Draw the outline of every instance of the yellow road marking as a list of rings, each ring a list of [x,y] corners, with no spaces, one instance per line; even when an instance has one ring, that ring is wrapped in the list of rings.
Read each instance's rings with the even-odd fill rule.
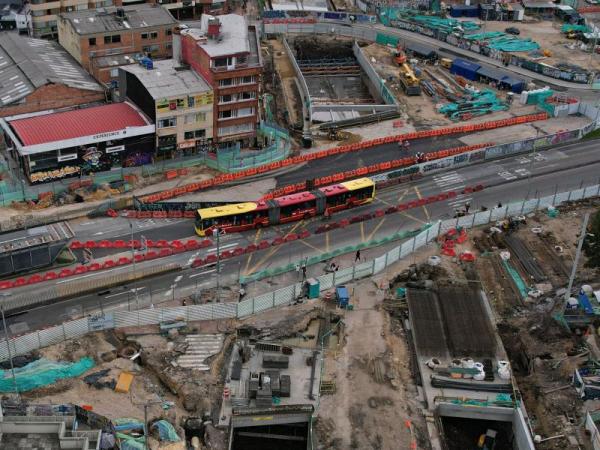
[[[402,212],[401,213],[401,214],[413,220],[421,223],[424,224],[428,223],[408,213]]]
[[[424,204],[422,207],[426,217],[427,221],[431,220],[430,219],[430,215],[426,206]],[[414,189],[417,196],[420,201],[423,198],[417,186],[414,186]]]
[[[365,242],[364,224],[364,222],[360,222],[361,241],[361,242]]]
[[[244,271],[244,273],[247,273],[250,263],[252,260],[252,259],[254,252],[253,252],[248,256]],[[255,234],[254,242],[254,245],[256,245],[259,239],[262,229],[263,228],[258,228]]]
[[[249,271],[246,271],[245,276],[247,276],[257,271],[258,268],[262,266],[265,262],[277,252],[284,245],[278,245],[271,248],[267,254]],[[288,235],[294,232],[297,228],[303,224],[304,220],[302,220],[296,224],[284,235],[284,239]]]
[[[300,240],[298,241],[305,245],[319,252],[319,253],[323,253],[323,250],[309,243],[304,240]]]
[[[329,232],[328,230],[325,234],[325,240],[326,248],[326,252],[329,252],[330,248],[330,239]]]
[[[382,203],[383,203],[388,206],[396,206],[378,197],[375,197],[376,200],[381,202]]]
[[[368,242],[372,239],[374,235],[379,229],[382,226],[386,219],[387,218],[383,217],[374,229],[367,238],[366,241],[362,241],[364,242]]]
[[[403,193],[402,193],[398,199],[398,203],[400,203],[409,191],[409,189],[405,189]]]

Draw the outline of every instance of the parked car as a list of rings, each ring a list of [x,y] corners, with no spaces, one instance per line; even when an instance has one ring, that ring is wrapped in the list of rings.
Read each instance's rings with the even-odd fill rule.
[[[516,35],[520,35],[520,31],[518,28],[514,27],[509,27],[505,29],[505,31],[507,34]]]

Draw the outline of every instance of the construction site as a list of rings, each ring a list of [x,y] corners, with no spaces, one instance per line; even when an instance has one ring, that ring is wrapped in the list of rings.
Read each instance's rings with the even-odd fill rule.
[[[158,448],[171,450],[188,448],[232,449],[325,448],[446,448],[454,450],[477,447],[482,442],[502,448],[551,450],[589,448],[599,392],[594,375],[600,370],[600,348],[596,328],[600,290],[596,271],[580,261],[574,282],[579,298],[564,299],[580,230],[585,214],[598,212],[599,200],[592,199],[509,219],[473,230],[451,229],[410,258],[401,260],[376,276],[322,292],[317,299],[268,310],[245,319],[191,321],[174,316],[156,325],[136,325],[93,333],[13,358],[16,375],[13,379],[8,361],[4,361],[2,383],[4,419],[2,448],[19,439],[20,416],[56,415],[63,410],[60,422],[70,424],[70,414],[77,415],[79,427],[72,432],[87,433],[89,442],[113,442],[122,449]],[[68,437],[47,438],[41,428],[37,434],[58,444]]]

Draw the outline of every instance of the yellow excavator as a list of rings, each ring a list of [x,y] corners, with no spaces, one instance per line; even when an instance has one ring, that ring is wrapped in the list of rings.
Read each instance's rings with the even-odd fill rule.
[[[421,94],[420,81],[408,63],[406,54],[399,43],[394,53],[394,59],[400,70],[399,79],[402,88],[406,95],[411,96],[417,96]]]

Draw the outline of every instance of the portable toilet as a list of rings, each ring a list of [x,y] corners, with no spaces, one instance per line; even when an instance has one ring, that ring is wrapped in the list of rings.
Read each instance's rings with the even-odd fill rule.
[[[336,297],[338,304],[341,308],[345,308],[348,306],[349,300],[349,296],[347,288],[344,286],[340,286],[336,288]]]
[[[320,289],[320,284],[318,280],[314,278],[310,278],[306,281],[308,298],[311,299],[317,298],[319,297]]]

